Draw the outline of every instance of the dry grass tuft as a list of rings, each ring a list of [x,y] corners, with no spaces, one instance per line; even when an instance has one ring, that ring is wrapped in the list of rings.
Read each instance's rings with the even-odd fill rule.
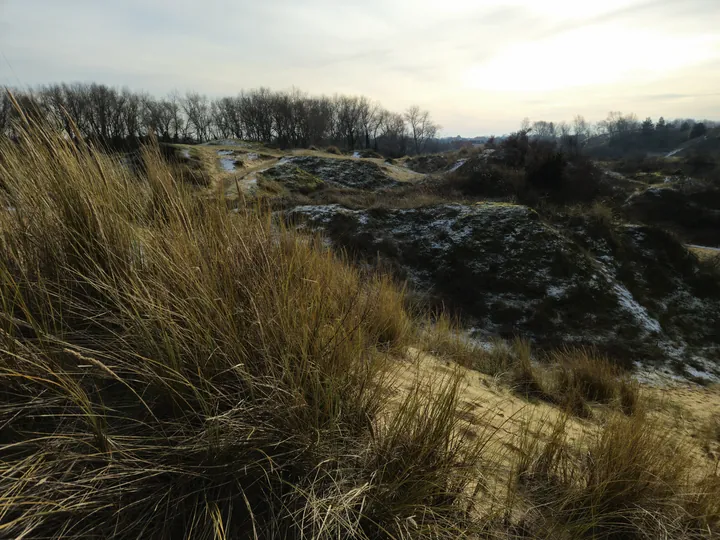
[[[511,383],[518,393],[528,398],[537,398],[552,402],[552,398],[548,393],[546,389],[547,382],[544,379],[544,372],[533,364],[530,344],[526,341],[518,341],[518,354],[510,375],[511,379]]]
[[[509,373],[522,355],[529,354],[529,346],[524,340],[516,340],[511,345],[502,340],[497,339],[490,343],[482,344],[470,338],[463,333],[458,322],[443,314],[432,317],[432,323],[426,323],[426,330],[422,336],[422,345],[425,350],[446,360],[454,362],[466,368],[473,369],[492,376],[498,376]]]
[[[325,149],[326,153],[337,155],[342,155],[342,153],[340,149],[336,146],[330,146]]]
[[[638,406],[639,392],[637,384],[632,382],[619,367],[608,359],[595,353],[591,350],[579,348],[573,348],[553,352],[550,356],[550,361],[555,367],[551,372],[550,392],[558,402],[570,405],[588,402],[615,406],[627,414],[633,414]]]
[[[708,536],[706,537],[711,537],[720,533],[720,476],[716,470],[705,476],[687,491],[689,491],[685,497],[684,507],[692,520],[695,528],[706,531]]]
[[[424,334],[423,346],[425,350],[442,358],[493,376],[501,376],[512,386],[517,393],[527,398],[538,399],[560,406],[579,416],[587,417],[592,415],[590,405],[595,404],[609,405],[631,415],[639,408],[639,386],[629,378],[623,370],[608,359],[588,349],[578,348],[568,348],[552,352],[543,364],[533,361],[531,346],[527,340],[516,339],[510,344],[499,340],[484,346],[470,339],[459,330],[459,324],[443,316],[439,316]]]
[[[241,207],[230,213],[221,194],[201,193],[177,179],[153,146],[145,150],[140,176],[81,142],[72,142],[34,125],[21,127],[17,142],[0,140],[0,386],[0,528],[2,537],[91,538],[271,538],[308,537],[317,538],[401,536],[415,530],[432,537],[457,537],[467,525],[465,487],[477,476],[469,463],[475,450],[452,433],[458,384],[445,384],[432,398],[410,391],[400,412],[387,412],[386,369],[388,354],[406,349],[413,327],[404,309],[403,292],[384,276],[366,277],[312,240],[272,224],[269,214]]]
[[[535,503],[537,532],[543,536],[551,530],[563,530],[572,537],[613,538],[650,538],[703,537],[712,509],[707,500],[697,497],[693,499],[696,505],[694,516],[683,508],[685,494],[689,492],[689,482],[692,465],[688,462],[684,442],[641,414],[631,417],[615,416],[597,433],[574,445],[568,443],[565,428],[568,419],[560,418],[546,442],[540,443],[525,431],[518,445],[522,450],[517,471],[519,487]],[[716,494],[708,499],[717,502]],[[701,492],[707,495],[710,491],[705,489]]]

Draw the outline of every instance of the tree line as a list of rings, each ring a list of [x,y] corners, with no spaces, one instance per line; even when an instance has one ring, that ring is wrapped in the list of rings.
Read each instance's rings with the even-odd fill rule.
[[[633,113],[626,114],[612,110],[605,119],[593,124],[580,115],[575,116],[572,122],[565,122],[531,121],[527,118],[523,119],[520,131],[528,134],[531,139],[554,141],[567,149],[575,149],[586,148],[593,157],[612,157],[634,152],[664,152],[672,150],[686,141],[706,135],[709,129],[717,127],[718,123],[709,121],[698,121],[694,119],[676,119],[668,121],[662,116],[656,121],[649,117],[642,121]],[[606,143],[590,148],[591,141]]]
[[[438,150],[436,137],[439,127],[428,112],[415,105],[401,113],[389,111],[379,103],[362,96],[311,96],[299,90],[275,91],[265,88],[242,91],[236,96],[213,98],[193,91],[182,95],[176,92],[160,98],[144,93],[93,83],[62,83],[43,86],[28,90],[13,89],[3,93],[0,103],[0,134],[13,135],[15,121],[18,113],[12,99],[17,102],[24,113],[55,124],[70,136],[94,140],[114,148],[134,146],[153,135],[162,142],[203,143],[210,140],[235,138],[283,147],[307,147],[315,145],[337,145],[347,150],[372,149],[392,156]]]
[[[650,116],[641,122],[635,113],[626,114],[616,111],[611,111],[606,118],[594,124],[588,121],[581,115],[576,115],[572,122],[556,122],[539,121],[531,122],[529,118],[524,118],[521,124],[521,130],[530,133],[532,138],[549,139],[557,139],[567,136],[576,136],[584,141],[596,136],[607,136],[611,137],[631,133],[640,133],[649,134],[656,131],[677,131],[687,133],[689,139],[704,135],[709,128],[718,126],[717,122],[705,121],[698,121],[694,119],[675,119],[667,122],[661,115],[656,123]]]

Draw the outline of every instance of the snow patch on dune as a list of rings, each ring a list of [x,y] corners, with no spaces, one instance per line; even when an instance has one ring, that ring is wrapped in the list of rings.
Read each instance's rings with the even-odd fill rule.
[[[219,160],[222,168],[225,172],[231,172],[235,171],[235,161],[232,159],[227,158],[223,158]]]
[[[660,323],[655,319],[651,317],[646,308],[639,303],[637,301],[626,287],[618,282],[612,284],[612,290],[616,295],[621,308],[632,315],[633,317],[643,329],[650,333],[660,333],[662,330]]]
[[[458,160],[449,171],[449,172],[453,172],[457,170],[464,165],[467,161],[467,159],[460,159],[462,160]]]
[[[547,289],[545,294],[549,297],[555,298],[557,299],[565,297],[567,294],[567,287],[551,285]]]

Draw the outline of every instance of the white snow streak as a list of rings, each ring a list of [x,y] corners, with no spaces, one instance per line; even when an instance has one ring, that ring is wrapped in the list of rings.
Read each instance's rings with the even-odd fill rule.
[[[651,317],[646,308],[637,302],[627,288],[620,283],[617,282],[612,284],[612,289],[616,294],[621,308],[633,315],[638,324],[650,333],[660,333],[662,329],[660,323]]]
[[[235,171],[235,160],[227,158],[222,158],[221,160],[220,158],[220,163],[223,170],[227,172],[231,172]]]

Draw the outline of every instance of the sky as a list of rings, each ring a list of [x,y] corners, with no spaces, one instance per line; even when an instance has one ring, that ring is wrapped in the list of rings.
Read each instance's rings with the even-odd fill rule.
[[[720,119],[720,0],[251,0],[0,0],[0,85],[25,87],[54,82],[96,82],[164,95],[172,91],[195,90],[212,96],[235,95],[241,90],[265,86],[278,90],[296,87],[313,95],[342,93],[367,96],[398,112],[415,103],[429,110],[445,136],[501,134],[517,129],[525,116],[532,120],[569,121],[578,113],[595,122],[611,111],[634,112],[640,117]]]

